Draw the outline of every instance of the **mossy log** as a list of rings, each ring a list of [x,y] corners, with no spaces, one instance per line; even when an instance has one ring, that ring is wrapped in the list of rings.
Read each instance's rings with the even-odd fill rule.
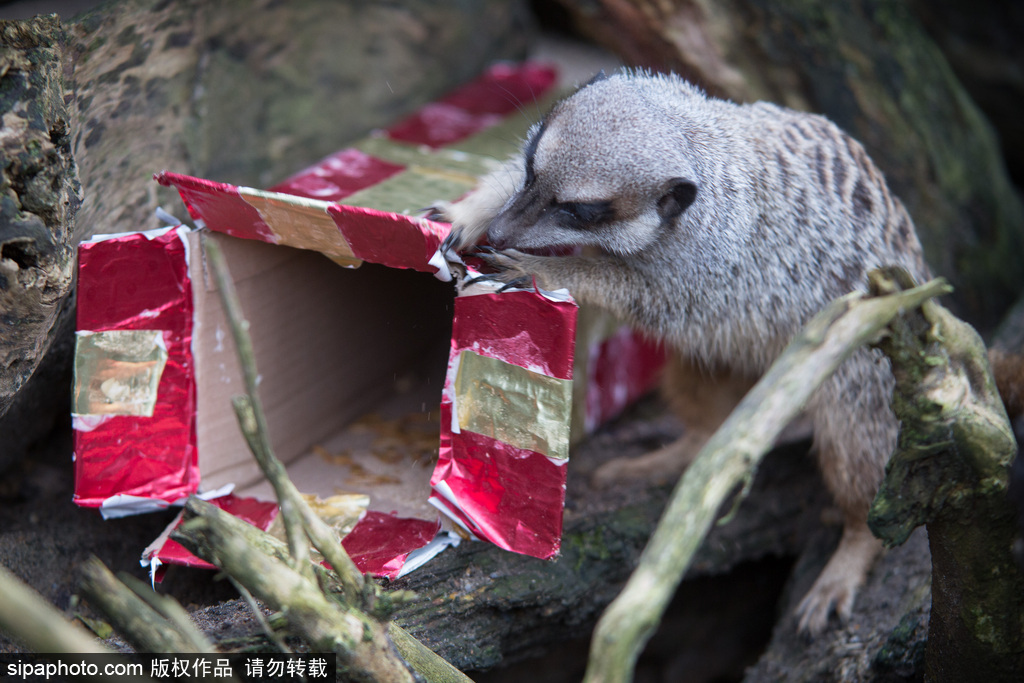
[[[929,302],[893,325],[892,332],[879,346],[892,360],[896,382],[893,407],[902,424],[897,450],[887,466],[885,479],[872,508],[869,523],[874,533],[891,545],[902,543],[916,526],[927,525],[933,565],[932,607],[925,674],[933,681],[1018,680],[1024,669],[1024,623],[1021,600],[1024,590],[1024,573],[1011,552],[1019,529],[1007,495],[1010,465],[1018,449],[991,372],[985,346],[976,332],[935,302]],[[889,289],[908,286],[906,280],[880,283]]]
[[[913,217],[930,266],[957,288],[951,299],[954,311],[987,333],[1024,289],[1024,272],[1018,261],[1024,250],[1024,208],[1007,175],[996,135],[906,3],[860,1],[836,3],[810,3],[797,0],[729,0],[711,3],[692,0],[561,0],[581,29],[633,64],[677,71],[703,86],[712,94],[740,101],[766,100],[827,116],[863,143]]]
[[[53,342],[62,316],[68,316],[66,301],[72,287],[74,244],[73,221],[80,202],[80,186],[71,147],[72,129],[71,85],[64,70],[63,53],[65,34],[54,16],[27,22],[0,21],[0,416],[4,415]],[[3,439],[3,431],[0,427],[0,470],[6,465],[14,439]],[[18,442],[24,439],[30,425],[19,424]]]

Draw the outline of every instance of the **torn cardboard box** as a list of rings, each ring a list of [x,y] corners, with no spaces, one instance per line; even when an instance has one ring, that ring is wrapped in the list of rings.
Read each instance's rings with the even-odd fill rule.
[[[179,190],[193,219],[221,244],[249,320],[273,445],[300,490],[324,498],[351,491],[369,495],[368,508],[343,541],[361,570],[394,577],[419,561],[414,554],[437,530],[435,506],[471,534],[517,552],[548,558],[559,552],[569,442],[648,390],[661,360],[661,352],[593,312],[583,311],[584,324],[577,331],[577,307],[566,294],[472,288],[456,298],[452,286],[433,278],[431,261],[449,227],[414,216],[423,206],[464,196],[482,173],[512,152],[511,142],[526,131],[515,105],[551,89],[555,77],[550,68],[504,65],[387,131],[339,152],[266,192],[164,172],[156,179]],[[95,239],[81,246],[75,397],[76,502],[114,516],[165,507],[198,493],[264,527],[273,519],[272,491],[255,466],[237,427],[229,398],[243,390],[235,353],[197,232],[181,227]],[[156,562],[190,562],[174,544],[158,543],[151,553]]]

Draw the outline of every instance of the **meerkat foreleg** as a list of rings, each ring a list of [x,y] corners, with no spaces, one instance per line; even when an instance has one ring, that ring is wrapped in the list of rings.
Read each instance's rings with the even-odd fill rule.
[[[452,230],[442,244],[442,252],[459,252],[478,244],[485,235],[491,222],[508,200],[522,186],[524,171],[522,156],[517,155],[507,161],[498,169],[481,179],[476,189],[460,201],[454,202],[437,202],[430,209],[432,217],[452,224]]]

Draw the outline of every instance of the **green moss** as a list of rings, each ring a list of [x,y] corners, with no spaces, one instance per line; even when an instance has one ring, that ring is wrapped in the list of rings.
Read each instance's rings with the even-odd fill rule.
[[[568,534],[563,537],[563,552],[566,558],[573,557],[574,572],[579,573],[585,568],[586,564],[594,560],[601,561],[607,560],[611,555],[605,543],[604,536],[599,529],[592,529],[587,531],[572,534]]]
[[[927,641],[925,629],[922,624],[919,616],[916,612],[907,614],[902,618],[883,645],[875,655],[872,661],[872,667],[877,673],[882,674],[904,670],[916,672],[922,671]]]

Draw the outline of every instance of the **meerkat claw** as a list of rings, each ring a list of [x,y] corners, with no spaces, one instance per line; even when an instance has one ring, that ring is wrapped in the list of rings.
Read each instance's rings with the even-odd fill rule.
[[[450,202],[439,201],[429,206],[421,209],[421,212],[427,220],[439,222],[452,223],[449,211],[451,204]],[[451,233],[449,233],[449,238],[451,237]]]
[[[442,242],[439,248],[442,254],[446,256],[453,251],[454,246],[458,241],[457,229],[453,229],[445,238]]]
[[[507,282],[497,291],[504,292],[513,289],[524,289],[533,287],[533,283],[532,278],[526,276],[522,276]]]

